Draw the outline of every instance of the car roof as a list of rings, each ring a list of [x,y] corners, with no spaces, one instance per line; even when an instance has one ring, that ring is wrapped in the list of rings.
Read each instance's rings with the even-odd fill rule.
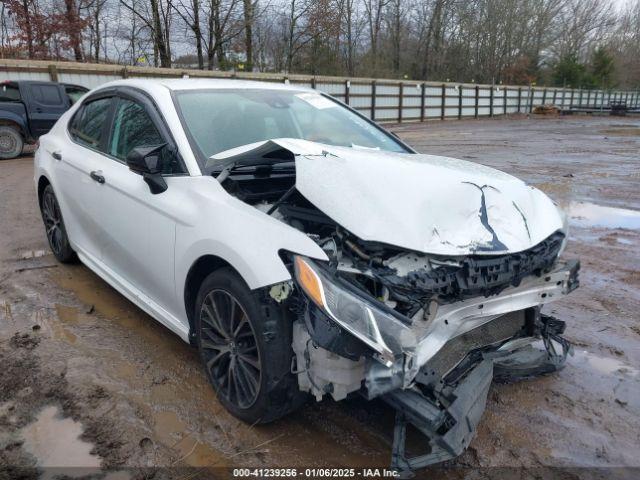
[[[151,87],[160,85],[172,91],[176,91],[206,89],[256,89],[271,90],[294,91],[313,91],[307,87],[276,82],[264,82],[249,80],[232,79],[204,78],[193,79],[189,78],[159,79],[135,79],[119,80],[115,82],[110,82],[111,84],[136,86],[140,88]]]

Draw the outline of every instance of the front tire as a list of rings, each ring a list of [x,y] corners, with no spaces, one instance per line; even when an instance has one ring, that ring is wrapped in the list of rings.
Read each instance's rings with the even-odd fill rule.
[[[282,308],[267,297],[263,298],[260,292],[251,291],[239,275],[230,268],[223,268],[212,273],[204,280],[197,296],[195,314],[196,339],[202,363],[219,400],[228,411],[236,417],[248,423],[265,423],[278,419],[301,405],[305,397],[298,389],[296,377],[291,373],[291,361],[293,353],[291,344],[292,336],[291,324]]]
[[[41,198],[40,207],[43,220],[49,245],[56,259],[62,263],[73,263],[76,259],[76,255],[70,244],[58,202],[51,185],[47,185],[44,189]]]
[[[24,139],[20,133],[16,128],[9,126],[0,126],[0,159],[10,159],[15,158],[21,155],[24,147]]]

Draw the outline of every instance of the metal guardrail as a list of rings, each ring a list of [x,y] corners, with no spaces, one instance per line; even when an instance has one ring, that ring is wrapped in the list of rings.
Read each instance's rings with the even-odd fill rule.
[[[640,108],[640,91],[616,91],[555,88],[531,86],[497,85],[363,78],[354,78],[268,73],[233,72],[124,66],[120,65],[0,59],[0,80],[50,80],[77,84],[92,88],[112,80],[127,78],[228,78],[287,83],[313,88],[331,95],[343,101],[370,118],[379,122],[395,122],[424,121],[432,119],[475,118],[518,113],[531,113],[537,105],[553,104],[561,110],[568,110],[589,107],[593,109],[607,109],[611,103],[624,102],[632,109]]]

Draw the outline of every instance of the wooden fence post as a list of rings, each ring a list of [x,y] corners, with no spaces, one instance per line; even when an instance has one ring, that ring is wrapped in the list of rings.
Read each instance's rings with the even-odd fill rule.
[[[522,87],[519,87],[518,90],[518,105],[517,103],[518,113],[522,112],[521,111],[521,105],[522,91]]]
[[[317,85],[317,80],[315,76],[314,75],[311,79],[311,87],[312,89],[316,89]]]
[[[532,113],[533,112],[533,108],[535,96],[535,89],[534,87],[530,87],[529,98],[528,103],[528,107],[529,113]]]
[[[503,90],[503,114],[506,115],[507,113],[507,100],[508,96],[507,93],[508,91],[506,87],[504,87]]]
[[[442,83],[441,94],[441,120],[445,120],[445,113],[446,93],[446,85]]]
[[[403,113],[403,103],[404,89],[404,85],[401,81],[399,84],[399,88],[398,109],[398,123],[402,123]]]
[[[474,118],[476,118],[477,120],[479,113],[479,92],[480,88],[479,85],[476,85],[475,88],[475,109]]]
[[[345,102],[348,106],[350,103],[350,87],[351,83],[350,80],[346,80],[345,83]]]
[[[462,119],[463,105],[463,86],[459,84],[458,99],[458,119]]]
[[[51,82],[58,82],[58,74],[56,65],[50,64],[52,65],[48,65],[48,70]]]
[[[547,87],[543,88],[543,94],[542,101],[542,105],[545,105],[546,103],[547,91]]]
[[[421,106],[420,121],[424,123],[425,117],[425,106],[426,84],[422,82],[421,87]]]
[[[376,82],[374,79],[371,83],[371,120],[375,121],[376,100]]]
[[[490,90],[490,102],[489,109],[490,107],[490,112],[489,116],[492,117],[494,116],[494,87],[495,86],[491,85]]]

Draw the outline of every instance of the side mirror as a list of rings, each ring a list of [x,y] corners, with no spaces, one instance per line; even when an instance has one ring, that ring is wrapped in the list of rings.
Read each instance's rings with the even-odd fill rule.
[[[161,160],[164,148],[168,145],[165,143],[163,144],[147,147],[137,147],[131,150],[127,156],[126,162],[130,170],[138,174],[142,175],[144,180],[148,185],[152,194],[158,194],[166,191],[168,187],[165,180],[162,176],[162,171]]]

